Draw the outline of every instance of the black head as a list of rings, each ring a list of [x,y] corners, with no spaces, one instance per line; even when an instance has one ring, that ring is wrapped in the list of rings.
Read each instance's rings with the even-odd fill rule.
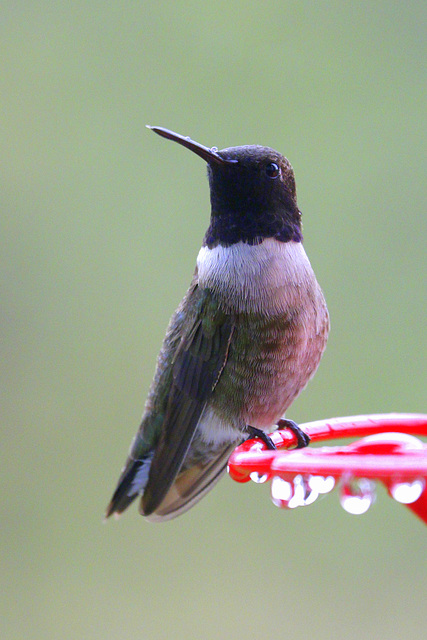
[[[272,237],[284,242],[302,240],[301,223],[301,215],[297,205],[294,172],[288,160],[273,149],[256,145],[250,146],[232,147],[218,151],[215,147],[210,149],[168,130],[156,127],[150,127],[158,134],[182,144],[207,161],[212,211],[210,224],[205,237],[204,244],[210,247],[220,244],[226,246],[241,241],[251,244],[259,244],[263,239]]]

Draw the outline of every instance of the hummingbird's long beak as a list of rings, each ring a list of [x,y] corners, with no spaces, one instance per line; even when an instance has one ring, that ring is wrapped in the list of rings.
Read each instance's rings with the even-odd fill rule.
[[[216,147],[208,148],[194,141],[189,137],[183,136],[164,128],[155,126],[145,125],[159,135],[166,138],[177,142],[195,153],[209,163],[224,164],[232,164],[237,163],[237,160],[227,159],[220,156]]]

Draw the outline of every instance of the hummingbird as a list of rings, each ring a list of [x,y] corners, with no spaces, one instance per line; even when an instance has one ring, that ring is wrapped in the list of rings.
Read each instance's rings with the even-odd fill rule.
[[[118,516],[140,495],[140,514],[152,521],[167,521],[187,511],[214,486],[226,470],[228,458],[235,447],[249,437],[259,436],[270,448],[276,448],[268,434],[278,426],[290,427],[297,437],[298,446],[306,446],[310,438],[293,422],[283,418],[285,412],[315,373],[326,345],[329,329],[329,318],[325,299],[303,247],[301,215],[297,202],[294,172],[289,160],[272,148],[256,145],[237,146],[223,149],[209,148],[167,129],[146,125],[154,132],[185,147],[207,162],[211,207],[210,223],[197,258],[195,270],[189,289],[169,322],[140,424],[106,514]]]

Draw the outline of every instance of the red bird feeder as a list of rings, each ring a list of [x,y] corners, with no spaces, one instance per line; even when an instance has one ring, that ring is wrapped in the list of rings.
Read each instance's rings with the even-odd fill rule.
[[[235,449],[229,460],[229,474],[235,481],[244,482],[251,480],[261,483],[271,480],[271,495],[273,503],[282,508],[291,508],[312,504],[319,495],[330,492],[338,483],[340,488],[340,501],[345,510],[353,514],[361,514],[367,511],[375,499],[376,481],[382,482],[395,500],[405,505],[427,523],[427,444],[414,436],[427,436],[427,414],[385,414],[337,418],[307,423],[299,426],[310,436],[312,443],[328,440],[352,437],[362,438],[346,446],[296,449],[290,451],[286,450],[297,443],[295,435],[290,430],[279,430],[270,435],[278,450],[267,449],[264,443],[257,439],[248,440]]]

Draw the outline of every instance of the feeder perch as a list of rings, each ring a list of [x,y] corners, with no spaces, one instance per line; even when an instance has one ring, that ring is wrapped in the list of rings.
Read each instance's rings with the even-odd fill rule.
[[[427,444],[415,436],[427,436],[427,414],[387,414],[346,417],[307,423],[299,426],[311,437],[311,444],[328,440],[355,437],[361,438],[345,446],[310,447],[288,451],[289,447],[296,445],[296,436],[289,430],[278,430],[270,435],[278,450],[271,450],[259,439],[248,440],[234,450],[229,460],[228,471],[233,480],[240,482],[253,481],[257,483],[271,482],[271,499],[276,506],[290,509],[311,504],[321,495],[330,492],[338,484],[341,504],[346,511],[353,514],[364,514],[375,501],[377,481],[383,483],[392,498],[405,505],[427,523]]]

